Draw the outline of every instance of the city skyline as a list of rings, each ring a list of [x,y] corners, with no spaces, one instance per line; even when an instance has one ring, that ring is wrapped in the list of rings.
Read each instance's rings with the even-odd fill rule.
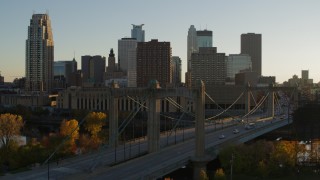
[[[317,70],[319,63],[317,59],[320,55],[319,49],[320,45],[320,37],[318,33],[320,29],[320,24],[317,20],[320,14],[317,9],[320,2],[313,0],[303,3],[296,1],[284,0],[280,2],[273,0],[266,2],[256,2],[252,0],[246,0],[239,2],[233,2],[207,1],[200,4],[207,4],[197,11],[196,6],[198,2],[188,1],[172,1],[151,2],[145,1],[133,2],[129,1],[111,2],[96,1],[92,2],[76,1],[57,1],[53,2],[36,0],[26,2],[10,1],[1,1],[0,12],[0,22],[3,26],[0,30],[0,63],[0,71],[6,82],[10,82],[16,77],[25,76],[25,39],[27,39],[27,27],[32,14],[49,13],[55,44],[54,60],[72,59],[75,52],[77,63],[81,62],[81,56],[88,55],[94,56],[99,55],[107,57],[111,47],[117,52],[117,41],[124,37],[130,37],[132,24],[144,24],[145,36],[145,42],[154,39],[171,43],[173,56],[179,56],[182,61],[182,78],[184,82],[184,73],[187,69],[187,37],[189,25],[194,25],[197,30],[209,29],[213,31],[213,38],[214,46],[227,55],[240,53],[240,36],[244,33],[253,33],[262,34],[262,76],[276,76],[278,82],[286,81],[295,74],[301,77],[301,70],[309,69],[309,77],[313,79],[315,83],[319,82],[320,76]]]

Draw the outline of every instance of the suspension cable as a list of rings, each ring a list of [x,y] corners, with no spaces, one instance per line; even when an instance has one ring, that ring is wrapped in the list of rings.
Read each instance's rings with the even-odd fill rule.
[[[252,91],[250,91],[251,96],[253,99],[256,106],[257,104],[257,103],[253,95]]]
[[[242,97],[244,93],[242,92],[236,100],[227,108],[225,110],[214,116],[206,119],[204,120],[210,120],[215,118],[219,116],[228,110]]]
[[[249,115],[253,114],[262,104],[266,99],[268,97],[269,93],[265,96],[263,96],[263,97],[256,106],[245,115],[241,118],[243,118],[247,117]]]
[[[213,103],[217,105],[217,107],[218,107],[223,110],[224,110],[219,104],[215,102],[211,96],[206,92],[205,93],[205,94]],[[225,112],[229,115],[229,116],[233,118],[234,116],[228,113],[228,111]]]

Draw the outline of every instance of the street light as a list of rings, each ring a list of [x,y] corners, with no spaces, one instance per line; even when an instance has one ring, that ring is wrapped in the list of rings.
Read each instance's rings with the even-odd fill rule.
[[[232,156],[230,162],[231,166],[231,170],[230,175],[231,180],[233,179],[233,163],[234,159],[234,155],[232,152]]]

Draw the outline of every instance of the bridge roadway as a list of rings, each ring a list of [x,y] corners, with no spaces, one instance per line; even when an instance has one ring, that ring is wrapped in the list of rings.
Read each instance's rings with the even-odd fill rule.
[[[77,177],[77,179],[148,179],[154,179],[160,177],[182,167],[183,166],[188,164],[194,155],[195,146],[194,139],[191,139],[182,143],[163,149],[158,152],[149,154],[139,158],[111,167],[102,167],[90,174],[78,174],[78,176],[69,177],[71,179]],[[216,131],[207,133],[205,138],[207,152],[212,155],[208,156],[212,161],[217,155],[219,150],[225,146],[231,144],[237,144],[248,141],[273,130],[286,125],[292,121],[288,122],[287,118],[281,120],[279,119],[273,120],[269,118],[257,122],[255,128],[249,130],[245,130],[244,126],[240,125],[226,128],[220,131]],[[232,132],[236,128],[240,131],[237,135]],[[219,139],[219,135],[223,134],[227,137],[223,139]]]
[[[115,162],[115,153],[116,155],[117,162],[122,162],[126,159],[128,159],[142,155],[147,153],[147,140],[144,138],[137,139],[129,143],[127,142],[125,148],[123,145],[119,145],[116,150],[113,148],[102,149],[101,152],[88,154],[64,160],[58,164],[54,163],[50,163],[49,170],[50,179],[73,179],[76,177],[80,179],[89,179],[93,178],[110,179],[114,179],[117,177],[121,179],[140,179],[144,177],[147,179],[154,177],[160,177],[177,169],[187,164],[192,156],[194,155],[194,128],[182,130],[178,130],[175,137],[174,133],[168,138],[167,136],[168,132],[162,133],[160,143],[161,147],[170,146],[162,149],[159,152],[148,154],[138,158],[113,166]],[[265,129],[265,127],[273,127],[281,122],[280,126],[287,121],[281,120],[276,121],[272,124],[270,123],[271,118],[266,119],[261,119],[260,122],[256,123],[257,127],[253,130],[245,131],[243,125],[232,126],[234,125],[231,121],[223,125],[221,124],[216,126],[212,125],[206,127],[206,148],[210,151],[209,147],[213,147],[217,150],[216,146],[228,142],[235,138],[239,143],[258,137],[250,133],[256,131]],[[48,179],[48,170],[47,166],[42,166],[29,171],[16,174],[8,174],[2,178],[6,179]],[[231,134],[234,128],[240,129],[240,133],[236,134]],[[226,135],[226,139],[219,139],[218,136],[222,134]],[[236,139],[241,136],[243,138]],[[177,145],[173,145],[176,141]]]

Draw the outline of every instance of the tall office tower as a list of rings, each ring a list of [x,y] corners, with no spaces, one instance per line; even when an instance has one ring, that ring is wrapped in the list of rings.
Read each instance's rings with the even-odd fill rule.
[[[81,59],[81,64],[83,76],[83,82],[92,83],[103,83],[106,66],[106,58],[98,55],[94,56],[90,56],[86,55],[88,56],[82,56]]]
[[[129,62],[131,61],[135,61],[135,59],[128,59],[133,57],[129,57],[129,51],[132,50],[136,50],[137,44],[137,40],[134,38],[123,38],[120,40],[118,40],[118,60],[120,67],[121,70],[125,72],[129,71],[128,70],[129,64],[133,62]]]
[[[50,92],[52,87],[53,73],[54,49],[54,43],[52,33],[50,17],[46,14],[33,14],[28,27],[28,38],[26,41],[26,64],[25,68],[26,78],[26,91],[41,91]]]
[[[170,42],[159,42],[156,38],[148,42],[138,42],[137,51],[137,87],[147,87],[151,80],[158,80],[161,87],[165,87],[172,82],[171,57],[171,51]]]
[[[133,27],[131,31],[131,38],[135,38],[138,42],[144,42],[145,40],[145,32],[146,31],[142,30],[142,26],[145,24],[137,25],[132,24]]]
[[[204,81],[205,85],[219,84],[223,85],[225,83],[226,75],[226,67],[225,60],[226,58],[225,53],[217,53],[217,48],[215,47],[199,47],[199,52],[195,53],[192,54],[191,59],[192,70],[191,83],[193,87],[195,86],[197,81],[200,80]]]
[[[302,80],[308,80],[309,78],[309,70],[302,70],[301,72],[301,76]]]
[[[198,51],[197,38],[197,32],[195,27],[193,26],[195,25],[191,25],[188,31],[187,42],[187,63],[188,61],[187,67],[187,71],[190,72],[191,70],[191,54]]]
[[[241,54],[247,54],[251,56],[252,66],[252,71],[257,72],[258,76],[261,76],[262,74],[262,34],[248,33],[246,34],[241,34]]]
[[[209,31],[205,29],[206,30],[201,31],[197,31],[197,44],[198,48],[203,47],[211,47],[213,46],[212,41],[212,31]]]
[[[137,87],[137,48],[133,48],[128,50],[128,62],[127,79],[127,83],[128,81],[127,87]]]
[[[246,71],[251,71],[252,65],[251,58],[249,55],[243,54],[231,54],[227,57],[226,62],[226,81],[229,82],[234,82],[235,80],[235,75],[238,73]]]
[[[58,88],[60,88],[69,87],[71,83],[70,84],[71,79],[71,75],[77,71],[77,63],[75,59],[71,60],[73,61],[55,61],[54,64],[54,83],[53,87]]]
[[[180,57],[176,56],[172,56],[172,82],[174,86],[179,86],[181,83],[181,61]]]

